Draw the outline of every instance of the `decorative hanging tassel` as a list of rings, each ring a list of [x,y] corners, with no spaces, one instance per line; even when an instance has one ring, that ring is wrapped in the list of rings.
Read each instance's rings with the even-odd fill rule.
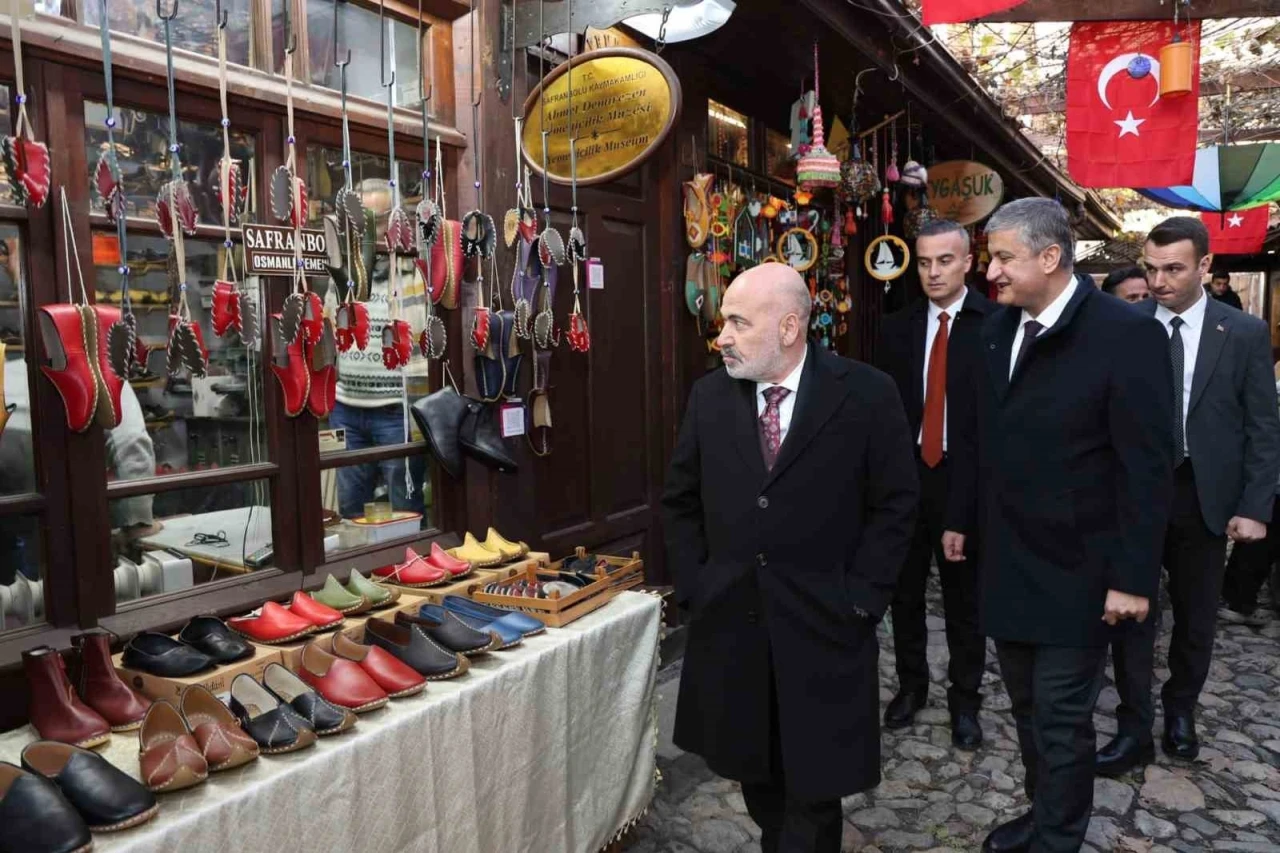
[[[882,223],[886,226],[891,225],[894,221],[893,206],[890,197],[889,191],[887,188],[882,191],[882,200],[881,215]]]

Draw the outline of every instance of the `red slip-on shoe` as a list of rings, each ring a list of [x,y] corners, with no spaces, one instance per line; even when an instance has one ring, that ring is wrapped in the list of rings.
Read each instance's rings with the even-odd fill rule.
[[[470,562],[456,558],[451,555],[437,543],[433,542],[431,546],[431,551],[426,560],[428,564],[447,571],[452,578],[458,578],[469,574],[473,567]]]
[[[99,380],[98,403],[96,409],[96,421],[106,429],[113,429],[120,424],[122,418],[121,405],[121,394],[124,381],[118,376],[110,365],[108,346],[108,338],[111,327],[121,320],[121,312],[119,308],[104,305],[82,306],[82,314],[87,322],[96,323],[97,347],[96,374]]]
[[[405,549],[405,562],[388,566],[373,570],[373,575],[386,582],[401,586],[412,588],[430,587],[448,581],[451,576],[447,570],[432,565],[410,548]]]
[[[241,327],[241,313],[240,294],[237,286],[232,282],[219,280],[214,283],[212,302],[212,327],[216,336],[221,337],[229,330],[233,328],[239,331]]]
[[[318,631],[324,631],[341,625],[345,618],[342,613],[319,602],[303,591],[296,591],[288,608],[290,612],[305,619]]]
[[[385,706],[389,698],[387,692],[358,664],[348,659],[336,657],[320,647],[315,640],[304,648],[298,669],[297,675],[329,702],[357,713],[363,713]]]
[[[307,408],[315,418],[322,420],[328,417],[336,402],[337,356],[337,347],[332,323],[324,319],[320,337],[315,343],[308,345],[309,352],[308,367],[310,375],[310,385]]]
[[[300,325],[304,337],[307,343],[314,343],[319,340],[324,324],[323,304],[319,295],[313,291],[308,291],[304,296],[303,316]]]
[[[267,601],[258,614],[231,618],[227,620],[228,627],[254,641],[267,644],[291,642],[314,633],[317,629],[312,622],[275,602]]]
[[[68,428],[77,433],[87,430],[94,420],[98,404],[99,382],[94,369],[97,347],[97,326],[93,324],[86,328],[79,306],[72,304],[41,305],[38,314],[46,358],[40,366],[41,370],[57,389],[64,403]],[[89,354],[94,353],[92,362]]]
[[[302,334],[291,345],[285,341],[280,327],[282,315],[276,312],[270,316],[270,327],[272,338],[272,356],[270,367],[280,384],[284,403],[285,414],[290,417],[297,417],[306,409],[310,388],[310,373],[303,351]]]
[[[329,648],[335,656],[355,662],[392,698],[404,698],[421,692],[426,687],[426,679],[416,671],[378,646],[365,645],[358,643],[339,632],[331,636]]]

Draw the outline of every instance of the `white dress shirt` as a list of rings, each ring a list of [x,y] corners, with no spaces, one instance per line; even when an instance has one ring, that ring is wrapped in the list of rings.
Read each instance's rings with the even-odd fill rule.
[[[1026,322],[1034,320],[1042,325],[1041,334],[1054,326],[1061,316],[1079,284],[1073,276],[1070,282],[1060,295],[1052,302],[1037,316],[1031,315],[1025,308],[1022,312],[1018,327],[1013,340],[1010,358],[1009,374],[1011,378],[1015,368],[1024,336]]]
[[[924,365],[922,375],[923,388],[922,401],[927,397],[929,366],[934,342],[941,325],[939,317],[945,311],[948,315],[948,346],[956,318],[962,309],[968,292],[967,287],[962,289],[960,297],[947,308],[942,308],[930,299],[928,309],[924,356]],[[942,444],[943,453],[947,452],[947,404],[944,396],[944,406]],[[923,423],[916,439],[919,445],[922,441]]]
[[[1189,444],[1187,440],[1186,427],[1195,367],[1200,342],[1204,326],[1208,297],[1202,293],[1196,303],[1180,314],[1176,314],[1162,305],[1156,308],[1155,316],[1165,327],[1167,334],[1172,336],[1173,328],[1170,324],[1174,317],[1181,317],[1183,323],[1179,330],[1182,337],[1184,356],[1182,384],[1182,404],[1184,437],[1183,445],[1189,455]]]
[[[790,391],[779,404],[779,418],[780,430],[779,447],[786,438],[794,409],[802,372],[807,356],[807,345],[803,351],[801,360],[793,370],[778,386],[786,388]],[[767,403],[764,392],[768,388],[775,387],[774,383],[756,382],[757,414],[758,419],[764,413]]]

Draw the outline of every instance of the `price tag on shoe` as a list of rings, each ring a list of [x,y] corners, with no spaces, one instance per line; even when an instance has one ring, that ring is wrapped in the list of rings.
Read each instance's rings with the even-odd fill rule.
[[[501,434],[504,439],[525,435],[525,405],[521,402],[504,402],[500,409]]]
[[[604,289],[604,272],[603,263],[599,258],[594,257],[587,260],[588,285],[590,289],[600,290]]]

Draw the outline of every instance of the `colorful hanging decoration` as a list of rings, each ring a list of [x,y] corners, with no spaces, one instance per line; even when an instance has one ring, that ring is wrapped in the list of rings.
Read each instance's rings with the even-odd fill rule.
[[[897,163],[899,153],[898,148],[896,119],[891,122],[890,128],[891,140],[890,156],[887,162],[885,173],[885,184],[896,184],[900,179],[901,175]]]
[[[222,337],[230,328],[243,335],[245,314],[249,314],[251,331],[255,328],[252,304],[246,313],[240,286],[236,279],[233,258],[234,243],[231,234],[231,227],[240,218],[242,193],[239,164],[232,158],[229,134],[230,123],[227,106],[226,39],[227,14],[217,2],[215,35],[219,66],[219,81],[223,151],[217,167],[218,181],[215,195],[222,210],[224,235],[219,277],[214,286],[212,313],[212,327],[215,335]]]
[[[13,135],[0,138],[0,155],[17,202],[36,208],[42,207],[48,199],[51,183],[51,169],[49,151],[45,144],[36,140],[27,111],[28,98],[24,82],[20,8],[17,0],[11,0],[9,11],[18,113]]]
[[[567,252],[572,274],[574,300],[570,315],[566,339],[571,350],[580,353],[588,353],[591,343],[589,328],[581,307],[579,273],[580,267],[587,262],[587,247],[585,235],[580,227],[577,188],[577,136],[574,123],[573,98],[573,38],[570,38],[570,54],[568,59],[567,120],[567,133],[569,137],[571,168],[571,210],[572,222],[568,235]],[[572,20],[573,0],[568,0],[568,18]]]
[[[819,61],[818,44],[814,42],[814,96],[813,119],[813,142],[808,151],[800,158],[797,168],[797,184],[803,189],[810,190],[823,187],[833,187],[839,185],[841,178],[841,170],[839,160],[826,149],[824,142],[824,133],[820,100]]]

